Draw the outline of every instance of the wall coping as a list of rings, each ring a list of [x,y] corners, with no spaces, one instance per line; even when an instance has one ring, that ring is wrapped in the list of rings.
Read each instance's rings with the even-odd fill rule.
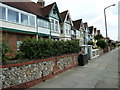
[[[81,52],[79,53],[70,54],[68,55],[58,56],[51,58],[49,58],[41,60],[34,61],[22,63],[14,64],[4,65],[2,66],[1,64],[0,68],[4,68],[17,66],[26,65],[36,63],[47,61],[53,60],[61,58],[63,58],[71,56],[83,54]]]

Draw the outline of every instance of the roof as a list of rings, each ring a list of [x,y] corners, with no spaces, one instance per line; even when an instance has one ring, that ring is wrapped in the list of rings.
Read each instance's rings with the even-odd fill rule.
[[[20,2],[22,0],[19,0],[19,2],[2,2],[4,4],[8,5],[12,7],[14,7],[21,10],[31,13],[32,13],[39,16],[43,16],[41,10],[40,6],[36,3],[32,2],[33,1],[28,0],[25,2]],[[28,1],[29,1],[29,2],[28,3]]]
[[[73,25],[71,28],[72,30],[76,30],[76,29]]]
[[[96,33],[96,28],[94,28],[94,33]]]
[[[90,33],[91,35],[93,32],[94,27],[92,26],[89,27]]]
[[[24,11],[34,14],[39,16],[46,17],[48,16],[54,4],[57,4],[55,2],[43,8],[41,8],[39,4],[31,1],[29,0],[22,2],[20,2],[24,0],[20,0],[17,2],[2,2],[2,3],[10,6]],[[59,16],[61,19],[60,15]]]
[[[47,16],[48,16],[52,8],[55,3],[53,3],[41,9],[42,15],[46,17]]]
[[[64,21],[67,14],[68,10],[61,12],[60,14],[63,21]]]
[[[97,34],[100,35],[100,30],[97,30]]]
[[[84,27],[86,30],[87,25],[87,21],[85,24],[84,22]]]
[[[82,19],[77,20],[73,21],[73,23],[75,27],[75,28],[79,30],[80,29],[80,25],[82,21]]]

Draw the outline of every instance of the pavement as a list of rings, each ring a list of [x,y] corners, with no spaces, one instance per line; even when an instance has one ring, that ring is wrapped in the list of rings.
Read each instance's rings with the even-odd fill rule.
[[[32,87],[29,88],[118,88],[119,85],[120,87],[120,82],[118,82],[118,74],[120,77],[120,70],[118,73],[118,60],[120,60],[120,56],[118,56],[118,50],[120,50],[120,49],[117,48],[113,50],[108,53],[105,54],[93,60],[90,60],[88,64],[84,66],[78,66],[67,71],[60,74],[49,80],[46,80],[46,81],[36,85]]]

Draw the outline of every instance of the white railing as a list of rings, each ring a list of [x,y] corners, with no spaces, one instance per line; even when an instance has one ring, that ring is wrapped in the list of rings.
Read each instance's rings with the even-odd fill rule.
[[[97,58],[99,55],[99,49],[93,49],[92,52],[92,59]]]

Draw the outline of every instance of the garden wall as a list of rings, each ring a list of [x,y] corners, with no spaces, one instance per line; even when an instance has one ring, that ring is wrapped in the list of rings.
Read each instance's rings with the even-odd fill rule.
[[[27,88],[31,86],[35,85],[41,82],[51,78],[58,74],[78,65],[78,57],[80,53],[78,54],[73,54],[61,56],[50,58],[42,60],[32,62],[16,64],[8,65],[4,66],[0,66],[1,70],[2,68],[2,72],[0,76],[0,77],[2,80],[2,87],[0,88]]]

